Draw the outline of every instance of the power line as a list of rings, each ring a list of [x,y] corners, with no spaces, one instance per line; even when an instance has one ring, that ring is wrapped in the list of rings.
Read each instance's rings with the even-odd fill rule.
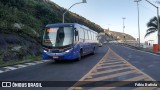
[[[152,10],[152,9],[147,7],[142,4],[138,4],[141,6],[146,9],[146,11],[150,12],[148,10],[152,11],[152,12],[156,13],[156,11]]]

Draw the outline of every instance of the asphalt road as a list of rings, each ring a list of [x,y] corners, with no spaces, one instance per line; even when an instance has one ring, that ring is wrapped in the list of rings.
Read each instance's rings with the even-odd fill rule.
[[[136,67],[140,70],[147,74],[157,81],[160,81],[160,76],[159,78],[160,73],[160,69],[159,71],[160,65],[160,55],[158,55],[150,53],[137,50],[122,46],[121,45],[109,44],[108,46],[114,51],[126,60],[131,64]]]
[[[106,53],[108,49],[105,45],[104,47],[99,47],[96,54],[94,55],[90,55],[83,57],[84,58],[80,61],[68,62],[63,62],[57,63],[52,61],[43,63],[41,64],[31,66],[14,70],[6,72],[0,74],[0,81],[77,81],[82,77],[96,64],[97,64],[101,59]],[[56,88],[41,88],[41,89],[45,90],[52,89],[56,90],[67,89],[67,87],[65,88],[60,88],[54,87]],[[13,90],[11,89],[17,90],[28,89],[26,88],[3,88],[3,90]],[[29,88],[35,90],[39,90],[40,88]]]
[[[160,66],[160,55],[157,55],[146,52],[144,52],[132,49],[118,45],[112,44],[106,44],[108,45],[103,45],[103,47],[100,47],[95,55],[89,55],[85,57],[80,61],[68,62],[62,62],[58,63],[51,61],[43,63],[36,65],[29,66],[27,67],[14,70],[6,72],[0,74],[0,81],[77,81],[79,80],[85,75],[101,60],[108,50],[108,46],[110,48],[116,53],[123,58],[128,62],[137,68],[151,77],[157,81],[160,81],[160,76],[159,78],[160,72],[159,68]],[[55,87],[53,88],[30,88],[28,89],[37,90],[65,90],[69,88],[70,87],[57,88],[59,87]],[[0,90],[23,90],[21,89],[26,90],[29,88],[0,88]]]

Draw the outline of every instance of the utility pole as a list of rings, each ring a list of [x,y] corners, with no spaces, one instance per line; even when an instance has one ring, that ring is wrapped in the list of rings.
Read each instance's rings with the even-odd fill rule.
[[[125,28],[124,21],[126,18],[125,17],[121,18],[123,19],[123,36],[124,34],[123,39],[124,37],[123,41],[125,41],[125,39],[124,28]]]
[[[139,44],[138,44],[140,48],[140,30],[139,19],[139,2],[142,0],[135,0],[134,2],[138,3],[137,4],[138,17],[138,31],[139,41],[138,39],[139,43]]]
[[[158,7],[152,3],[150,1],[146,0],[147,2],[156,8],[157,8],[157,20],[158,32],[158,44],[160,44],[160,28],[159,19],[160,21],[159,16],[159,7]]]

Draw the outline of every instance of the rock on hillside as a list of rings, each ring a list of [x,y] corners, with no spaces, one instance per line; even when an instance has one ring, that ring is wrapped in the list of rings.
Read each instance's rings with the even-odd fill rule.
[[[105,34],[108,35],[108,36],[113,38],[115,40],[124,40],[124,36],[125,36],[125,40],[136,40],[134,37],[128,34],[114,31],[110,31],[107,29],[103,32],[107,33]]]
[[[119,32],[111,31],[110,32],[112,33],[113,37],[116,37],[114,38],[119,37],[120,40],[124,40],[123,39],[125,35],[125,40],[136,40],[134,37],[128,34]]]
[[[6,62],[9,61],[20,60],[33,56],[39,55],[41,52],[41,45],[38,43],[33,39],[27,36],[28,35],[19,36],[16,34],[2,34],[1,32],[0,37],[0,61]],[[30,40],[27,40],[28,38]],[[26,37],[27,39],[25,39]]]
[[[40,43],[44,28],[46,24],[53,23],[61,23],[62,21],[62,14],[67,10],[63,8],[54,3],[49,0],[0,0],[0,62],[3,61],[8,61],[22,59],[30,56],[34,56],[38,54],[40,54],[42,48],[41,47],[41,43]],[[103,31],[103,29],[98,25],[75,13],[73,13],[69,11],[66,15],[65,22],[68,23],[79,23],[85,25],[94,30],[98,32]]]

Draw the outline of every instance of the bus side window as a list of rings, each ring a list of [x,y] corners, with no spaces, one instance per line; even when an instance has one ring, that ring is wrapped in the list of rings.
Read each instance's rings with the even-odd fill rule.
[[[88,30],[85,30],[85,40],[88,40]]]
[[[96,40],[98,40],[98,34],[96,34]]]
[[[92,41],[94,37],[93,36],[93,32],[91,32],[92,39]]]
[[[93,40],[95,40],[95,33],[93,33]]]
[[[91,39],[91,33],[88,29],[88,35],[90,41]]]
[[[80,39],[84,39],[84,33],[83,28],[80,27],[79,30],[79,37]]]

